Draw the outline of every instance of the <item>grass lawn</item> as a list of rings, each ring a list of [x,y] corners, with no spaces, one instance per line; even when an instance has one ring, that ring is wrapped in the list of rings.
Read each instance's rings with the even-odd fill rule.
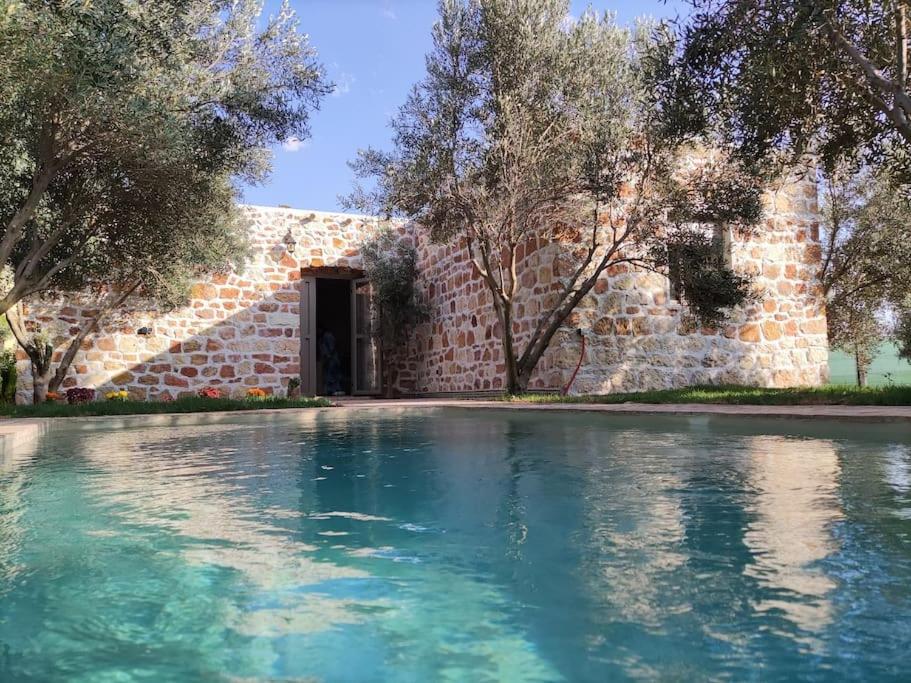
[[[300,399],[270,398],[251,400],[230,399],[226,398],[214,399],[191,397],[167,402],[113,401],[98,401],[74,405],[62,403],[48,403],[37,405],[0,405],[0,415],[10,417],[68,417],[91,416],[115,416],[141,414],[188,413],[219,411],[246,411],[268,409],[327,407],[333,405],[330,401],[320,398],[304,398]]]
[[[894,343],[884,343],[880,345],[868,372],[868,385],[873,386],[883,386],[891,384],[907,385],[911,384],[911,363],[899,357],[898,348]],[[831,384],[850,384],[856,381],[855,363],[853,358],[842,352],[832,350],[829,355],[830,379]]]
[[[740,386],[696,386],[681,389],[581,396],[563,396],[552,394],[532,394],[506,399],[516,401],[524,401],[536,403],[591,403],[614,404],[629,402],[655,404],[683,403],[760,405],[911,405],[911,385],[869,387],[863,389],[848,385],[828,385],[820,388],[804,388],[770,389]]]

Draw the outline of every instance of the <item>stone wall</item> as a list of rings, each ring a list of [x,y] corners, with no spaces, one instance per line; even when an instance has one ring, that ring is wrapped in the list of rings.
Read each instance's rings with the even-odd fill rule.
[[[190,305],[164,314],[137,300],[130,311],[105,325],[102,330],[85,344],[75,360],[63,387],[86,386],[104,392],[125,387],[132,397],[143,400],[167,399],[192,394],[207,386],[215,386],[232,395],[243,395],[249,387],[260,387],[270,393],[283,392],[290,378],[300,375],[299,279],[302,267],[327,265],[358,266],[357,246],[374,224],[350,217],[281,208],[244,207],[250,221],[252,255],[242,272],[213,277],[194,286]],[[37,300],[27,307],[28,316],[59,332],[78,324],[83,310],[78,301],[68,305]],[[19,401],[31,401],[31,385],[29,364],[20,351]],[[282,241],[289,228],[298,242],[294,254],[289,254]],[[137,334],[143,326],[152,330],[150,335]]]
[[[592,330],[590,360],[581,370],[574,390],[585,393],[668,388],[685,385],[730,383],[775,387],[822,384],[828,380],[828,348],[824,302],[817,278],[821,255],[816,186],[807,181],[769,194],[770,216],[752,236],[732,234],[730,258],[734,269],[752,277],[756,301],[734,312],[727,324],[718,330],[693,329],[681,305],[669,299],[666,279],[660,275],[625,272],[601,282],[588,302],[577,311],[581,327]],[[575,356],[560,358],[564,368]]]
[[[768,195],[770,217],[753,236],[734,235],[730,253],[734,269],[754,277],[758,301],[735,312],[729,323],[719,330],[694,329],[681,306],[670,299],[666,277],[617,267],[596,284],[542,358],[531,384],[532,388],[560,388],[568,381],[579,358],[580,340],[573,330],[582,328],[589,348],[572,390],[583,393],[665,388],[700,383],[737,383],[767,386],[818,385],[828,378],[824,305],[815,275],[820,257],[815,185],[803,181]],[[372,219],[278,208],[247,207],[255,251],[245,270],[196,284],[190,306],[167,313],[149,311],[140,303],[85,344],[64,386],[90,386],[102,391],[122,387],[140,399],[172,398],[215,385],[239,396],[255,385],[275,394],[284,391],[289,379],[299,374],[299,281],[301,268],[328,266],[359,268],[358,244],[376,228]],[[423,279],[420,285],[431,307],[431,321],[419,327],[398,365],[401,391],[426,394],[503,389],[504,362],[496,318],[487,289],[470,265],[465,250],[457,245],[434,245],[420,229],[399,225],[400,232],[416,244]],[[530,244],[522,256],[522,298],[517,302],[515,331],[519,344],[527,338],[538,315],[559,284],[559,259],[553,247]],[[61,306],[38,301],[29,306],[29,316],[65,328],[78,324],[81,313],[78,305]],[[30,396],[28,363],[20,362],[22,400]],[[298,243],[294,255],[288,253],[281,240],[290,228]],[[151,335],[137,335],[140,327],[151,328]]]
[[[433,244],[424,232],[411,233],[419,255],[418,263],[425,280],[423,289],[431,310],[430,321],[417,329],[407,354],[408,359],[399,370],[399,383],[404,391],[426,394],[498,390],[504,388],[505,363],[499,325],[488,288],[470,263],[466,249],[462,246]],[[559,283],[554,273],[554,250],[531,243],[518,253],[522,283],[514,314],[514,336],[519,349],[526,342],[543,307]],[[558,338],[538,364],[533,386],[537,388],[560,388],[565,381],[564,372],[555,362],[560,353],[561,342]]]
[[[529,386],[536,389],[562,388],[570,379],[579,359],[582,344],[575,330],[582,329],[586,337],[586,356],[573,386],[573,393],[603,393],[724,383],[777,387],[824,384],[828,378],[828,349],[823,299],[816,277],[821,255],[816,184],[805,180],[767,194],[768,218],[752,235],[731,234],[730,260],[735,270],[752,276],[757,301],[734,312],[726,326],[717,330],[695,329],[681,304],[670,299],[667,277],[619,266],[609,270],[571,316],[542,359]],[[426,235],[414,235],[432,309],[431,322],[418,330],[399,379],[404,388],[421,393],[439,393],[502,389],[505,368],[496,318],[486,286],[471,268],[464,248],[432,245]],[[515,335],[520,344],[527,339],[541,310],[559,283],[559,258],[555,249],[532,244],[521,254],[522,291],[516,305]]]

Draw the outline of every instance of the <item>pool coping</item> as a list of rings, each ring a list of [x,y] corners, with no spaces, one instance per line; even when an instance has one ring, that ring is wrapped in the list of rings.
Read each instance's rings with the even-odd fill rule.
[[[0,459],[4,459],[15,451],[36,441],[49,430],[51,423],[50,418],[7,418],[0,421]]]
[[[0,445],[11,438],[18,440],[31,440],[56,423],[89,422],[143,421],[149,424],[174,424],[184,417],[188,422],[207,417],[221,420],[234,417],[255,415],[268,416],[287,414],[314,414],[341,410],[459,408],[468,409],[581,412],[615,414],[706,415],[748,418],[783,418],[845,420],[865,422],[911,421],[911,406],[826,405],[747,405],[694,403],[654,404],[632,402],[612,404],[586,403],[543,403],[474,399],[416,398],[384,399],[370,398],[344,398],[327,407],[258,409],[254,410],[157,413],[125,415],[30,418],[0,418]]]
[[[405,408],[463,408],[587,412],[613,414],[711,415],[741,417],[772,418],[829,419],[868,422],[911,421],[911,406],[797,405],[743,405],[686,403],[668,404],[626,403],[610,404],[588,403],[539,403],[520,401],[496,401],[472,399],[346,399],[338,405],[348,409],[356,409],[386,407]]]

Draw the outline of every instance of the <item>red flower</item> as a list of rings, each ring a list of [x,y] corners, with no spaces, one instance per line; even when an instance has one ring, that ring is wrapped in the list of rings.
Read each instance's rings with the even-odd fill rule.
[[[66,395],[68,404],[79,404],[91,402],[95,399],[95,390],[90,388],[83,388],[76,387],[67,390]]]

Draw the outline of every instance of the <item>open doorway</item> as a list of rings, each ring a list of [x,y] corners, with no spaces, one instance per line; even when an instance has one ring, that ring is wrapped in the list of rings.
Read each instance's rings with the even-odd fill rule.
[[[301,391],[303,395],[374,395],[381,392],[379,351],[371,329],[371,286],[360,270],[337,267],[302,268],[300,284],[300,331]]]
[[[321,278],[317,277],[316,285],[316,394],[325,396],[348,395],[352,393],[352,336],[351,281],[346,279]]]

